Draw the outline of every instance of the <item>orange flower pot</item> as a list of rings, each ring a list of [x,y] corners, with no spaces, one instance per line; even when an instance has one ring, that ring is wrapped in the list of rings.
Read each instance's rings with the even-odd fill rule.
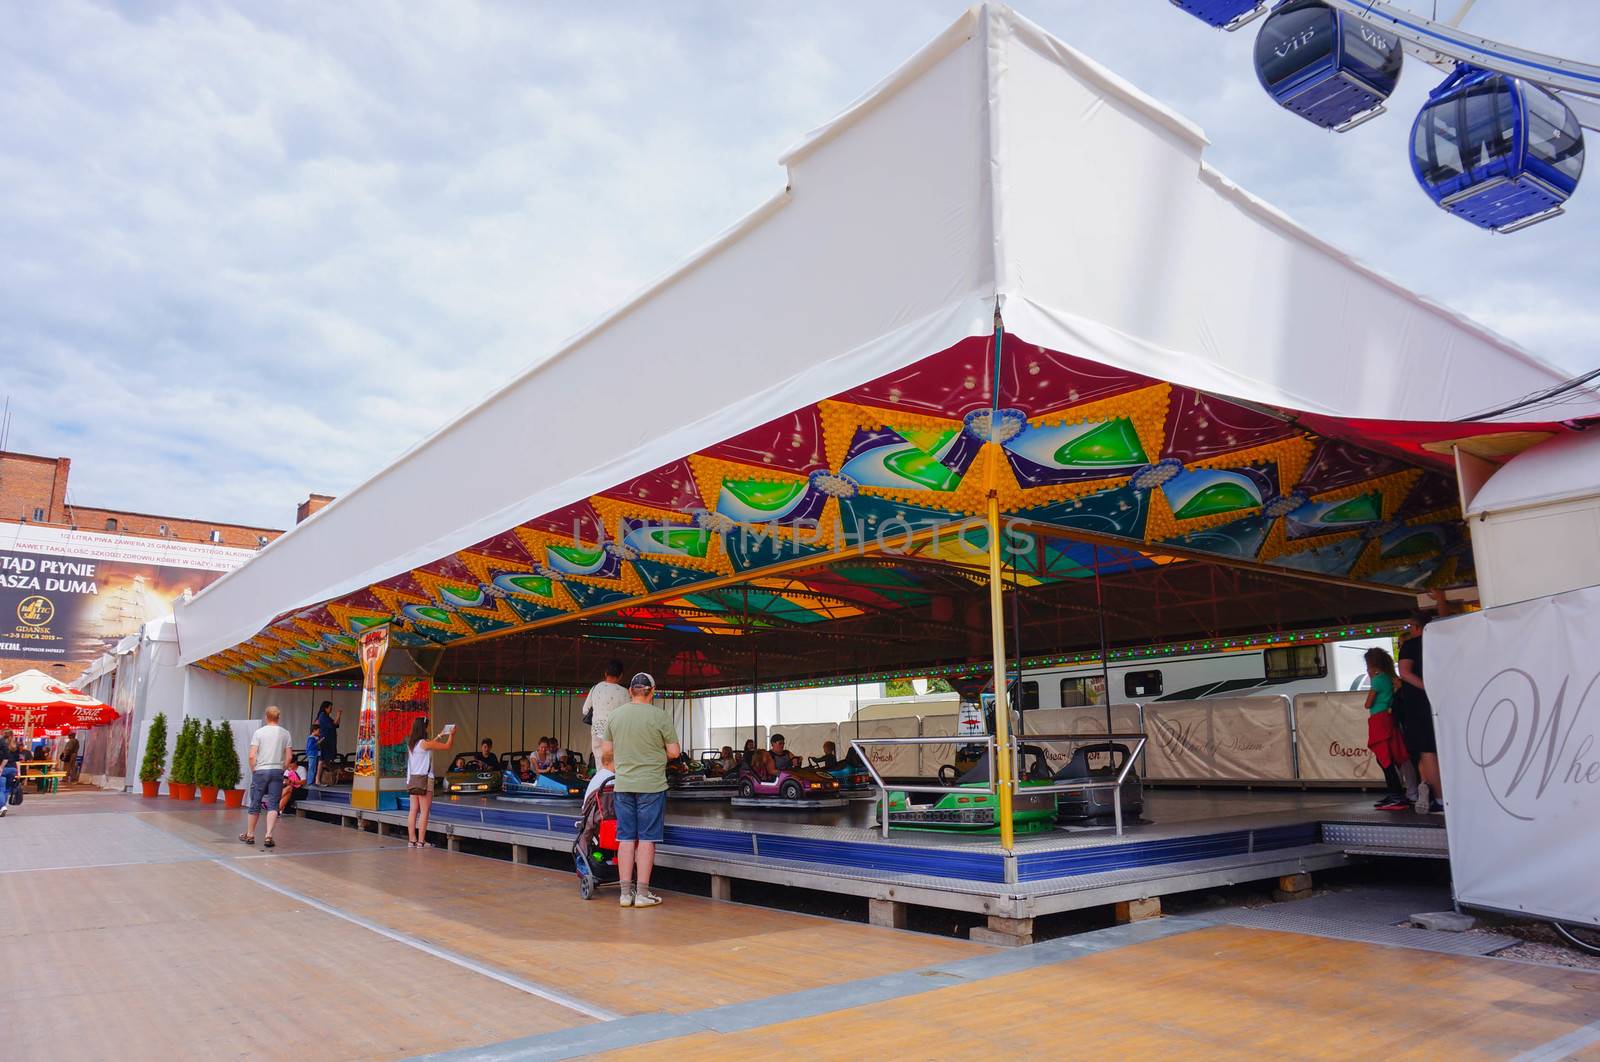
[[[194,797],[193,784],[169,781],[168,785],[170,798],[177,800],[192,800]]]
[[[223,791],[224,803],[226,808],[232,808],[236,809],[242,807],[242,803],[245,795],[245,790],[241,789],[229,789]]]
[[[217,787],[211,786],[200,786],[198,798],[199,802],[206,804],[214,803],[217,797],[218,791]]]
[[[145,781],[141,783],[142,787],[142,795],[146,798],[155,798],[159,797],[160,781]]]

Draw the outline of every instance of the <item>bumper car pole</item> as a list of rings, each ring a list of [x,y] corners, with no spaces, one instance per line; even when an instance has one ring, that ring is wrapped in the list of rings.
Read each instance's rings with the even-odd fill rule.
[[[988,485],[987,516],[989,535],[989,583],[995,699],[995,729],[996,747],[992,775],[996,783],[1001,847],[1009,854],[1014,845],[1014,827],[1012,807],[1012,767],[1009,707],[1006,684],[1005,622],[1001,568],[1001,545],[998,494],[995,481],[997,466],[1001,458],[999,444],[991,440],[985,445],[989,449],[987,472]]]

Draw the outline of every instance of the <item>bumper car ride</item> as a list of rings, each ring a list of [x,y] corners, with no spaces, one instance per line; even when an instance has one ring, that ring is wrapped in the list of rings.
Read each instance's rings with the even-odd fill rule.
[[[504,779],[503,772],[491,770],[447,771],[440,783],[441,790],[450,794],[488,794],[497,793],[502,790]]]
[[[1106,787],[1059,794],[1058,816],[1061,821],[1100,823],[1114,821],[1116,813],[1114,801],[1117,788],[1121,789],[1121,811],[1125,820],[1139,817],[1143,811],[1142,782],[1136,770],[1130,770],[1119,788],[1111,786],[1132,754],[1125,744],[1104,742],[1091,745],[1078,746],[1071,759],[1055,776],[1056,782],[1072,782],[1093,781],[1107,783]],[[1098,754],[1108,758],[1105,766],[1090,768],[1089,756]]]
[[[327,772],[328,785],[337,786],[348,786],[353,784],[354,774],[354,755],[350,753],[343,753],[326,758],[321,761],[321,769]]]
[[[739,797],[746,799],[757,798],[768,798],[793,801],[809,799],[837,798],[841,788],[838,780],[826,772],[810,767],[794,767],[778,770],[773,778],[761,778],[750,766],[742,766],[738,773],[737,784]]]
[[[972,786],[972,794],[914,794],[895,790],[888,795],[889,828],[979,834],[997,834],[999,830],[999,802],[996,794],[981,786]],[[1012,801],[1013,830],[1018,833],[1044,832],[1053,828],[1056,817],[1055,794],[1029,794],[1025,782]],[[916,803],[918,797],[927,797],[928,803]]]
[[[575,775],[551,773],[531,776],[527,781],[520,780],[512,772],[504,772],[502,794],[507,797],[553,799],[581,799],[587,783]]]
[[[723,771],[720,762],[713,760],[681,759],[667,765],[666,774],[669,790],[675,792],[707,792],[730,791],[737,785],[737,776]]]
[[[841,791],[857,791],[872,788],[873,783],[871,774],[865,769],[854,764],[841,763],[833,769],[818,768],[831,776],[838,782]]]

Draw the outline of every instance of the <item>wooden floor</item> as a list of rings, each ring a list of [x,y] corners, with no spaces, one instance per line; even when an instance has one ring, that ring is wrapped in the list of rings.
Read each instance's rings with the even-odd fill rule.
[[[294,818],[281,824],[275,852],[239,845],[240,814],[168,801],[70,792],[32,800],[0,826],[0,1015],[55,1034],[10,1041],[0,1059],[398,1058],[496,1045],[483,1057],[754,1058],[970,1058],[1013,1055],[1162,1058],[1511,1059],[1529,1051],[1600,1062],[1600,977],[1577,971],[1170,920],[1171,935],[1138,943],[1135,933],[1080,947],[995,951],[969,943],[678,895],[654,910],[619,910],[613,890],[583,902],[571,874],[437,850],[413,851],[394,839]]]
[[[705,1051],[720,1060],[771,1058],[772,1045],[782,1043],[784,1054],[811,1059],[1061,1057],[1065,1051],[1082,1058],[1201,1059],[1508,1059],[1600,1019],[1600,977],[1587,973],[1487,959],[1459,957],[1266,931],[1219,926],[983,981],[765,1027],[759,1036],[704,1034],[603,1054],[605,1059],[648,1059]]]

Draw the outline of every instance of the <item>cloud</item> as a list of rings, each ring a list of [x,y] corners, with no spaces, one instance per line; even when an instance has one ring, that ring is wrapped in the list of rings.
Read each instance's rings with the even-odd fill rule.
[[[12,447],[74,457],[74,501],[280,526],[307,491],[343,492],[681,259],[782,186],[777,154],[869,87],[956,17],[954,3],[759,3],[556,5],[485,2],[242,5],[65,1],[17,7],[0,50],[0,360],[16,414]],[[1271,105],[1253,81],[1246,33],[1218,35],[1159,0],[1025,4],[1022,12],[1201,123],[1214,141],[1207,157],[1222,170],[1366,261],[1576,370],[1591,362],[1594,214],[1581,195],[1569,217],[1508,239],[1488,237],[1432,208],[1411,180],[1403,141],[1433,73],[1411,63],[1390,116],[1342,138],[1320,132]],[[1540,41],[1489,5],[1478,31],[1585,56],[1600,42],[1580,0],[1541,4]],[[597,380],[591,399],[602,412],[622,382]]]

